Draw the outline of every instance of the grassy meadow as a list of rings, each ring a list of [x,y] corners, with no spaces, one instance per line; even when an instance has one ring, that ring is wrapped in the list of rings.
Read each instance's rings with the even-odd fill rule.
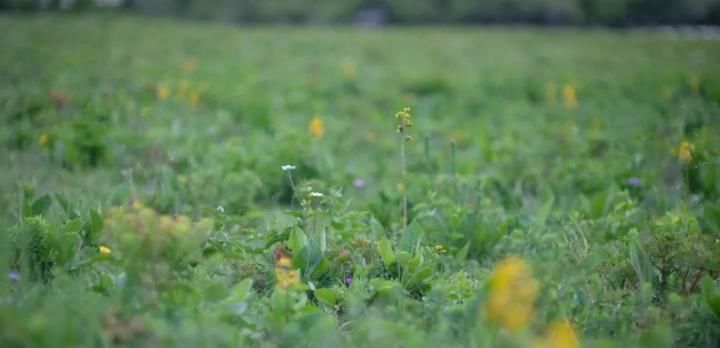
[[[249,27],[104,14],[0,17],[0,347],[160,346],[297,347],[718,347],[720,338],[720,42],[647,31],[481,27],[395,27],[379,29],[263,26]]]

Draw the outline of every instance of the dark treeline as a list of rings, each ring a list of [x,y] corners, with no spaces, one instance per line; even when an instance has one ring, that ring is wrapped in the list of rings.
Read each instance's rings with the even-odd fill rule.
[[[99,7],[121,8],[146,14],[253,23],[277,22],[290,23],[353,23],[374,24],[397,23],[408,24],[431,23],[508,23],[604,25],[619,26],[636,25],[691,24],[720,24],[720,0],[0,0],[0,10],[56,10],[60,9],[77,10]]]

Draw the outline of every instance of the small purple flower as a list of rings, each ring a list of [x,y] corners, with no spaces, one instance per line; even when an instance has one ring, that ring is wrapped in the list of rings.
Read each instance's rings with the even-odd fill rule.
[[[641,184],[641,179],[637,177],[631,177],[627,179],[626,184],[633,187],[639,187]]]
[[[8,279],[12,281],[18,281],[20,279],[20,275],[19,273],[15,271],[11,271],[8,275]]]
[[[345,284],[347,287],[351,286],[351,285],[353,281],[352,275],[348,274],[345,278]]]
[[[366,184],[364,180],[360,178],[355,178],[353,181],[353,186],[356,188],[361,188],[365,187],[365,183]]]

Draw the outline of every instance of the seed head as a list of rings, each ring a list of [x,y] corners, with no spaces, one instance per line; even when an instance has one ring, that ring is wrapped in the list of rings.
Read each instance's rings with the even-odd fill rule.
[[[407,133],[409,129],[413,127],[411,110],[409,107],[405,107],[395,113],[395,118],[399,121],[396,125],[396,133],[400,133],[405,134],[402,139],[407,142],[413,138]]]

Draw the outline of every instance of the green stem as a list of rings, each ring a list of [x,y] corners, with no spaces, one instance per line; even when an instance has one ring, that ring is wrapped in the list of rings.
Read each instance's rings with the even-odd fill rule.
[[[451,150],[450,167],[451,175],[454,177],[456,173],[456,168],[455,164],[456,158],[456,143],[453,139],[453,141],[451,141]]]
[[[403,194],[403,229],[407,228],[407,219],[408,221],[407,212],[407,195],[406,172],[406,163],[405,148],[405,144],[406,140],[404,136],[401,139],[400,151],[401,157],[401,161],[402,173],[401,171]]]
[[[430,160],[430,149],[429,136],[426,135],[424,138],[424,150],[426,166],[426,170],[430,173],[432,169],[432,166]]]
[[[292,178],[291,171],[287,171],[290,185],[292,190],[291,201],[291,208],[294,208],[295,199],[296,194],[296,190],[293,179]]]

